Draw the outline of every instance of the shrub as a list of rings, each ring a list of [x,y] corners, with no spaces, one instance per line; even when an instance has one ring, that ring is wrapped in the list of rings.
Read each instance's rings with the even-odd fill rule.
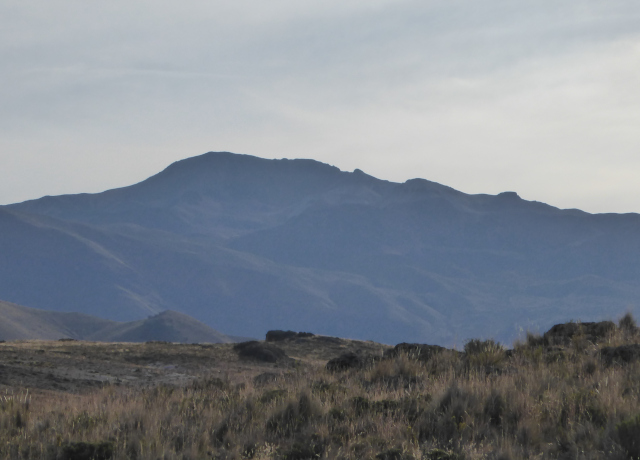
[[[431,394],[420,394],[412,397],[410,396],[403,398],[400,402],[400,409],[411,425],[428,409],[428,406],[432,399]]]
[[[484,340],[472,339],[467,341],[464,347],[464,352],[468,355],[478,355],[484,353],[488,353],[496,351],[503,351],[504,349],[500,343],[496,342],[492,339]]]
[[[302,393],[297,402],[291,401],[283,408],[270,417],[266,424],[267,429],[272,435],[289,437],[298,432],[312,420],[320,415],[320,410],[316,402],[306,393]]]
[[[627,345],[623,345],[616,347],[605,347],[600,350],[600,356],[606,365],[619,364],[626,364],[640,360],[640,344],[629,344]]]
[[[282,349],[270,344],[266,344],[255,341],[236,343],[233,348],[241,358],[265,362],[273,363],[290,359]]]
[[[530,347],[534,348],[545,345],[545,341],[543,336],[537,333],[533,333],[528,331],[526,335],[526,344]]]
[[[412,359],[416,359],[426,361],[430,359],[437,354],[441,353],[447,349],[437,345],[432,345],[413,343],[400,343],[392,349],[386,351],[384,355],[385,358],[395,358],[403,354]]]
[[[360,356],[352,352],[344,353],[338,357],[330,360],[326,365],[326,369],[332,372],[348,370],[348,369],[359,368],[363,366],[365,362]]]
[[[505,403],[504,399],[501,394],[494,389],[491,393],[486,399],[483,412],[488,419],[489,423],[497,427],[501,425],[502,421],[505,411]]]
[[[635,460],[640,458],[640,414],[635,417],[622,422],[616,425],[616,431],[620,444],[626,451],[630,458]]]
[[[259,399],[261,403],[265,404],[269,404],[273,401],[286,397],[288,391],[284,389],[274,389],[268,391],[261,395],[260,399]]]
[[[266,333],[266,342],[283,341],[294,337],[298,334],[294,331],[272,330]]]
[[[400,448],[393,448],[382,452],[376,455],[376,460],[413,460],[414,456],[409,453],[405,452]]]
[[[389,388],[398,388],[400,387],[409,388],[416,385],[427,372],[424,362],[412,359],[407,355],[402,353],[393,359],[386,359],[379,362],[373,367],[371,374],[371,382],[381,384]]]
[[[468,364],[472,367],[485,367],[489,368],[499,366],[503,362],[506,357],[504,347],[498,342],[491,339],[485,340],[472,339],[467,342],[464,347],[465,357]]]
[[[551,329],[544,334],[544,340],[547,345],[570,345],[575,336],[584,336],[584,340],[595,344],[609,337],[616,328],[615,324],[610,321],[604,321],[600,322],[589,322],[579,323],[571,322],[554,325]]]
[[[221,447],[226,445],[225,439],[229,431],[230,424],[228,420],[224,420],[215,428],[211,434],[211,438],[212,444],[216,447]]]
[[[300,332],[276,330],[272,330],[267,332],[266,337],[266,341],[269,342],[284,341],[289,339],[298,338],[307,338],[314,337],[315,334],[308,332]]]
[[[272,372],[264,372],[254,377],[253,380],[254,385],[259,386],[267,385],[267,384],[275,382],[280,378],[280,375]]]
[[[419,442],[436,441],[441,445],[453,444],[458,445],[462,439],[462,435],[468,432],[467,418],[473,420],[481,410],[478,406],[478,399],[475,394],[459,387],[455,382],[445,392],[434,410],[424,412],[415,424]]]
[[[328,415],[330,419],[337,421],[344,421],[348,418],[347,417],[346,411],[338,407],[334,407],[329,410]]]
[[[75,442],[71,443],[68,443],[62,446],[61,451],[56,460],[108,460],[112,458],[114,451],[113,444],[109,442],[89,443],[83,442]]]
[[[459,460],[461,457],[452,452],[437,448],[433,449],[426,453],[426,458],[429,460]]]
[[[619,328],[626,333],[631,334],[636,333],[637,329],[636,321],[631,312],[627,312],[619,321],[618,324]]]
[[[357,396],[351,399],[351,405],[353,408],[356,416],[361,416],[365,413],[369,411],[371,407],[371,402],[366,398],[362,396]]]
[[[321,457],[325,450],[325,444],[319,436],[315,435],[306,440],[302,440],[296,441],[290,448],[282,450],[281,458],[284,460],[313,460]]]

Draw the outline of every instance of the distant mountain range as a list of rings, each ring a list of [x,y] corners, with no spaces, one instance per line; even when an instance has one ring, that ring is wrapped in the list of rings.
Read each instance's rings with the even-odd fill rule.
[[[513,191],[492,195],[468,195],[422,178],[396,183],[376,179],[359,170],[348,172],[311,160],[270,160],[224,152],[213,152],[174,163],[162,172],[138,184],[101,193],[46,197],[0,208],[0,298],[41,309],[79,312],[117,321],[136,321],[166,310],[179,311],[228,334],[259,337],[270,329],[289,329],[390,343],[409,341],[461,346],[467,338],[490,337],[509,342],[525,329],[542,330],[570,319],[591,320],[619,316],[628,310],[637,311],[640,294],[640,214],[590,214],[577,210],[561,210],[539,202],[524,201]]]
[[[133,342],[162,341],[184,343],[229,343],[238,341],[238,338],[227,336],[184,314],[171,311],[166,311],[142,320],[122,323],[103,319],[79,313],[65,313],[48,311],[25,307],[6,302],[0,301],[0,340],[29,340],[33,339],[46,340],[70,339],[106,342]]]

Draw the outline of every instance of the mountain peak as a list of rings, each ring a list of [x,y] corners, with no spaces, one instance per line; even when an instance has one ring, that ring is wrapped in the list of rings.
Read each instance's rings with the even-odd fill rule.
[[[130,340],[212,341],[211,331],[171,311],[147,319],[148,312],[171,308],[234,334],[260,336],[265,330],[286,328],[383,341],[428,341],[441,344],[466,338],[490,335],[502,340],[508,338],[525,317],[543,327],[565,316],[584,319],[602,316],[604,304],[612,316],[640,298],[640,216],[590,215],[521,199],[516,192],[470,195],[422,178],[401,183],[382,181],[357,170],[349,172],[312,160],[265,159],[226,152],[211,152],[174,163],[161,173],[135,185],[98,194],[57,197],[10,206],[12,214],[0,212],[0,297],[38,307],[99,313],[117,321],[145,320],[111,328],[108,337]],[[189,331],[200,330],[198,338]]]
[[[312,172],[337,173],[341,172],[338,168],[312,159],[267,159],[245,154],[239,154],[228,152],[215,152],[211,151],[204,154],[180,160],[173,163],[160,173],[150,178],[161,177],[169,175],[189,173],[208,174],[219,172],[242,174],[259,172],[267,174],[278,172],[289,172],[308,173]]]
[[[497,197],[504,199],[517,200],[522,200],[522,199],[516,192],[512,191],[506,191],[498,194]]]

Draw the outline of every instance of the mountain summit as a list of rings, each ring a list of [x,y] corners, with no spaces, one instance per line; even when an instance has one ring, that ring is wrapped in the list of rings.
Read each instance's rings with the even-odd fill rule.
[[[270,160],[224,152],[213,152],[177,162],[141,183],[101,193],[47,197],[0,208],[0,298],[35,307],[88,313],[119,321],[138,320],[167,309],[182,312],[229,334],[260,337],[268,329],[310,330],[317,333],[388,342],[413,341],[451,345],[475,336],[510,340],[524,329],[542,329],[569,319],[591,319],[618,315],[635,305],[640,293],[640,215],[593,215],[576,210],[561,210],[542,203],[523,200],[514,191],[493,195],[469,195],[424,179],[413,179],[401,184],[377,179],[359,170],[349,172],[312,160]]]

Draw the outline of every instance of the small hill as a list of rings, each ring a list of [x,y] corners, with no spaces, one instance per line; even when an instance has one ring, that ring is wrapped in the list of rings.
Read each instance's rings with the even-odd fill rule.
[[[111,342],[134,342],[161,341],[185,343],[230,343],[236,340],[219,332],[187,315],[173,311],[166,311],[143,320],[124,323],[117,323],[103,329],[88,337],[89,340]]]
[[[107,320],[84,314],[46,311],[22,306],[0,300],[0,340],[55,340],[63,338],[110,342],[135,342],[160,341],[186,343],[230,343],[240,340],[221,333],[187,315],[172,311],[166,311],[143,320],[128,322],[119,322]]]

